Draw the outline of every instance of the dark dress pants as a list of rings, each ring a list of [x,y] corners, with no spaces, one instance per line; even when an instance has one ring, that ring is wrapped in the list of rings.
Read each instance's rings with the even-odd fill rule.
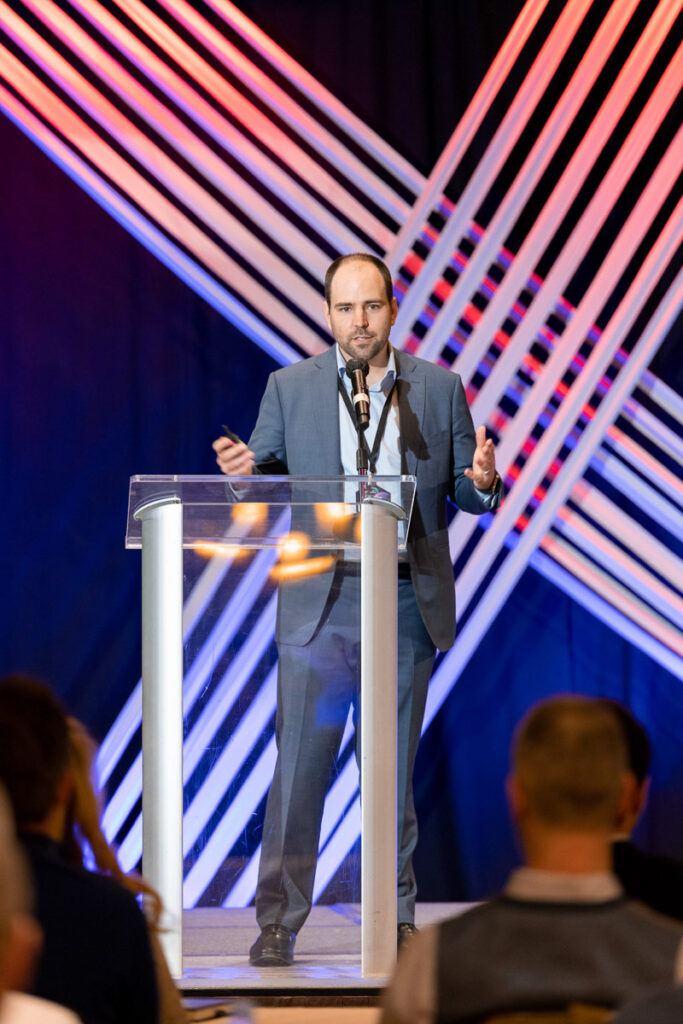
[[[305,647],[280,643],[276,729],[278,756],[266,808],[256,901],[257,922],[261,928],[277,922],[298,933],[311,908],[321,822],[326,794],[335,772],[335,764],[348,714],[349,705],[353,705],[357,739],[356,756],[360,755],[358,708],[360,672],[360,577],[337,574],[320,629]],[[398,820],[397,906],[399,922],[414,920],[416,887],[411,858],[417,841],[417,822],[413,798],[412,777],[435,650],[423,622],[410,580],[398,579]]]

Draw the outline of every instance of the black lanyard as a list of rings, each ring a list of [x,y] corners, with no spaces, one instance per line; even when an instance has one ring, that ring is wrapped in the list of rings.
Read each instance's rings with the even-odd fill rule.
[[[370,452],[364,433],[359,432],[359,440],[368,455],[370,471],[374,474],[376,470],[376,464],[388,417],[394,390],[396,386],[396,377],[386,397],[375,435],[372,449]],[[356,428],[356,418],[352,402],[347,390],[342,382],[340,373],[337,377],[338,387],[354,426]]]

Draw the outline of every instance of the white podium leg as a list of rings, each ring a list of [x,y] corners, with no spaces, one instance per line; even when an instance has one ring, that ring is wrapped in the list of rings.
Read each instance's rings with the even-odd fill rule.
[[[143,767],[142,809],[143,825],[143,874],[160,895],[165,908],[159,936],[172,976],[182,978],[182,889],[183,857],[182,842],[183,796],[182,760],[183,742],[182,684],[183,680],[183,647],[182,624],[183,596],[182,507],[179,499],[169,498],[151,502],[135,513],[142,521],[142,664],[143,698],[142,731]]]
[[[396,765],[397,703],[397,524],[395,516],[385,508],[363,503],[361,513],[361,815],[362,822],[361,855],[361,972],[364,977],[387,977],[392,973],[397,951],[397,769]]]

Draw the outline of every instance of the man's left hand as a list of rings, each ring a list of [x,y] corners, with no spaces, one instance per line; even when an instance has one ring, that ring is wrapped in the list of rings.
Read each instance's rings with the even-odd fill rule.
[[[483,424],[476,430],[476,446],[471,469],[465,469],[465,475],[473,481],[475,487],[482,491],[487,491],[492,487],[496,473],[495,460],[495,452],[493,440],[486,438],[486,428]]]

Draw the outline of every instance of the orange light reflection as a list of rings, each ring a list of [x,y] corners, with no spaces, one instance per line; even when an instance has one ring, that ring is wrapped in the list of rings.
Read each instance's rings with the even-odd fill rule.
[[[328,556],[321,556],[304,561],[284,563],[275,566],[271,571],[271,578],[278,582],[286,582],[291,580],[319,574],[329,570],[334,566],[337,558],[333,555]]]

